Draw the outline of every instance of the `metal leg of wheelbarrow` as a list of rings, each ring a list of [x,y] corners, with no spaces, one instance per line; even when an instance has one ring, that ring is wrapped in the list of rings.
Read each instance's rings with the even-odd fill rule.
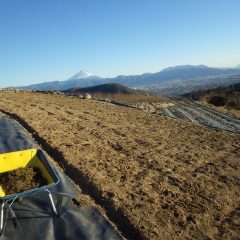
[[[53,199],[52,194],[49,190],[48,192],[48,195],[51,205],[53,211],[55,215],[59,217],[59,213],[56,208],[56,206]]]
[[[63,193],[57,192],[52,192],[48,190],[46,190],[48,194],[52,209],[55,215],[59,217],[61,214],[63,199],[65,197],[70,198],[68,199],[72,199],[75,198],[71,195]],[[59,196],[57,197],[61,197],[60,198],[58,202],[58,204],[57,208],[55,204],[52,196],[53,194]]]
[[[18,220],[14,211],[11,206],[9,206],[9,210],[14,224],[15,228],[19,228],[19,225]]]
[[[5,206],[4,202],[2,202],[0,208],[0,235],[1,235],[3,231],[4,221],[4,204]]]

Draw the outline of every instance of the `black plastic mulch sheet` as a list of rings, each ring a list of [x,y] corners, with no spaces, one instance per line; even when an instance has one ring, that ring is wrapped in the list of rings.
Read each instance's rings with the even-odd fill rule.
[[[40,192],[42,193],[37,193],[14,203],[13,208],[18,220],[19,226],[20,227],[16,228],[9,214],[7,219],[5,221],[4,231],[0,239],[9,240],[31,239],[36,240],[50,240],[57,239],[55,240],[67,239],[71,240],[100,239],[122,239],[106,219],[99,213],[97,209],[91,206],[84,206],[80,207],[73,205],[73,203],[66,198],[64,199],[60,217],[55,216],[52,211],[48,197],[46,192]],[[75,196],[79,195],[80,191],[75,186],[62,172],[61,170],[56,169],[61,183],[55,187],[49,189],[54,192],[61,192]],[[55,195],[54,200],[57,205],[58,199]]]
[[[4,118],[0,118],[0,153],[4,153],[22,150],[34,148],[37,146],[32,139],[26,130],[19,124],[14,120],[9,118],[3,117]]]
[[[29,240],[62,240],[66,239],[73,240],[113,239],[123,239],[103,216],[99,213],[97,209],[92,206],[85,206],[79,207],[73,204],[68,198],[64,198],[60,217],[55,216],[52,211],[48,196],[46,192],[43,192],[34,194],[15,202],[12,207],[18,219],[19,227],[16,228],[9,214],[5,214],[4,229],[0,240]],[[7,118],[0,118],[0,153],[4,153],[8,152],[28,149],[38,147],[31,138],[25,129],[14,120]],[[60,169],[55,169],[60,179],[60,184],[50,189],[50,191],[63,193],[74,196],[81,194],[79,190]],[[56,205],[59,200],[57,195],[53,195]],[[5,213],[7,212],[5,208]]]

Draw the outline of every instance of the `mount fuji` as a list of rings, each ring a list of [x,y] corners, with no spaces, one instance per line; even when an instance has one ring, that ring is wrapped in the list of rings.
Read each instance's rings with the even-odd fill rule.
[[[72,88],[87,87],[105,83],[105,79],[95,75],[89,72],[84,70],[79,72],[68,79],[64,81],[57,81],[45,82],[37,84],[33,84],[28,86],[18,87],[18,88],[22,89],[26,89],[45,90],[59,90],[59,91],[68,89]]]
[[[71,80],[78,79],[92,77],[97,77],[95,75],[87,71],[83,70],[84,71],[81,71],[74,75],[70,78],[68,79]]]

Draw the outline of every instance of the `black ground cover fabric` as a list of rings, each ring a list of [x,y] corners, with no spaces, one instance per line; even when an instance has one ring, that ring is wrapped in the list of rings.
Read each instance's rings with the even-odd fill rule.
[[[15,227],[9,213],[7,218],[5,221],[4,231],[0,239],[9,240],[31,239],[38,240],[52,240],[54,239],[59,240],[63,239],[76,240],[100,239],[104,240],[113,239],[122,239],[105,218],[99,213],[97,209],[91,206],[83,206],[78,207],[66,198],[64,199],[60,217],[55,216],[52,211],[48,197],[46,192],[41,192],[28,197],[14,203],[13,205],[13,209],[17,217],[19,224],[19,228],[15,228]],[[79,189],[63,174],[61,170],[57,169],[57,173],[60,179],[60,184],[52,188],[51,191],[56,192],[62,192],[74,196],[80,195]],[[54,196],[55,204],[58,200],[58,197]]]
[[[26,130],[19,124],[14,120],[9,118],[3,117],[5,118],[0,118],[0,153],[4,153],[22,150],[34,148],[37,146],[32,139]]]

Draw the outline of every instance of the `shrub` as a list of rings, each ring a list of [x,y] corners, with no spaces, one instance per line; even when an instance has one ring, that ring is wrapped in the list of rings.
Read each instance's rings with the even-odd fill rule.
[[[215,96],[211,96],[208,101],[209,103],[214,105],[217,106],[224,106],[226,103],[226,98],[222,96],[218,96],[214,95]]]
[[[240,109],[240,93],[233,93],[227,100],[227,101],[226,105],[231,108]]]

